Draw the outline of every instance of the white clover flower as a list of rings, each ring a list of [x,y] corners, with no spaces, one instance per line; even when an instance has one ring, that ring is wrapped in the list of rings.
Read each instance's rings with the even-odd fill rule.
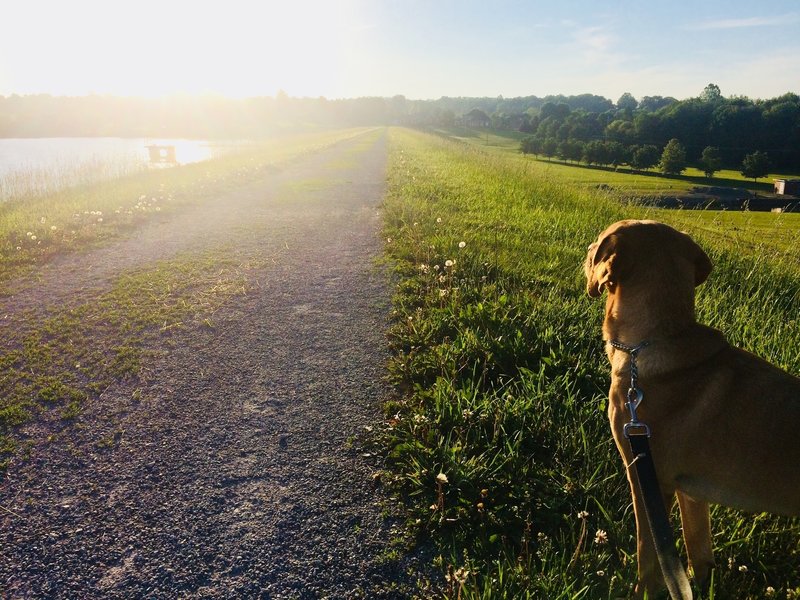
[[[747,573],[748,571],[748,567],[745,565],[740,565],[738,568],[739,572],[743,573]]]
[[[445,473],[441,472],[436,476],[436,481],[441,484],[445,484],[449,483],[448,479]]]
[[[771,597],[775,595],[776,591],[774,587],[770,586],[768,586],[765,591],[766,592],[766,596]]]
[[[441,216],[440,218],[439,216],[436,220],[437,225],[438,224],[442,222]]]
[[[27,237],[30,237],[34,234],[30,231],[26,232],[26,234]]]
[[[590,515],[591,514],[584,510],[577,512],[577,518],[580,519],[587,519]]]
[[[36,235],[32,235],[31,234],[30,239],[34,241],[37,240],[37,236]]]
[[[97,223],[101,223],[103,222],[103,218],[102,217],[98,217],[100,218],[97,218]]]
[[[598,529],[595,536],[594,541],[595,543],[600,545],[608,543],[608,536],[606,530]]]
[[[462,584],[465,583],[470,572],[462,567],[456,570],[454,574],[454,577],[457,582]]]
[[[50,228],[51,231],[55,231],[57,230],[57,226],[53,225]]]
[[[604,577],[605,575],[605,571],[601,570],[598,570],[596,573],[598,577]]]
[[[464,241],[460,241],[458,245],[459,248],[462,249],[466,246],[466,242]]]

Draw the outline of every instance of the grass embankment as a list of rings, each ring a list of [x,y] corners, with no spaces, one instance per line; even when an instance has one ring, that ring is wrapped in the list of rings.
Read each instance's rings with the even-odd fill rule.
[[[438,130],[437,133],[490,152],[517,156],[518,160],[531,162],[545,176],[567,181],[576,186],[588,189],[597,188],[612,192],[618,196],[622,193],[626,199],[684,196],[697,187],[703,188],[708,186],[746,189],[759,194],[771,193],[773,189],[773,178],[796,178],[797,175],[772,173],[756,182],[743,176],[736,170],[725,169],[716,171],[713,178],[707,178],[702,170],[692,167],[686,168],[681,175],[664,175],[656,170],[636,171],[625,165],[616,168],[596,166],[579,163],[568,163],[556,158],[549,159],[541,157],[521,156],[519,150],[521,140],[528,135],[515,131],[481,131],[456,127]]]
[[[210,247],[197,254],[187,253],[119,274],[108,289],[89,301],[49,307],[45,318],[20,313],[3,317],[13,319],[14,326],[6,326],[0,356],[0,478],[13,455],[22,456],[32,441],[19,434],[19,426],[35,418],[47,416],[54,438],[79,414],[86,399],[98,397],[114,381],[137,374],[149,358],[152,346],[169,347],[174,330],[184,327],[214,328],[214,312],[234,296],[245,293],[251,286],[251,273],[272,261],[261,244],[240,245],[234,239],[222,246]],[[201,202],[212,202],[226,191],[255,179],[263,170],[363,132],[351,130],[282,140],[259,151],[64,191],[51,197],[0,204],[0,240],[0,284],[24,270],[32,269],[53,256],[70,251],[81,251],[119,238],[154,216],[198,206]],[[357,153],[374,143],[377,131],[354,143],[350,153]],[[292,201],[299,192],[288,187],[278,200]],[[252,219],[248,225],[256,234],[260,223]],[[240,237],[250,231],[238,230]],[[110,440],[97,440],[101,446]]]
[[[622,206],[610,193],[584,189],[541,172],[526,162],[434,136],[393,129],[386,206],[387,251],[399,273],[391,338],[394,355],[390,369],[403,394],[388,406],[388,423],[383,433],[395,484],[407,494],[413,528],[437,541],[449,598],[610,598],[627,595],[636,575],[634,523],[623,467],[611,440],[605,412],[609,370],[601,343],[602,303],[588,299],[581,267],[587,246],[605,226],[620,218],[650,216],[688,228],[711,255],[717,268],[698,294],[699,320],[724,329],[732,340],[796,373],[800,372],[800,270],[783,243],[760,246],[760,252],[742,252],[720,222],[683,213]],[[715,508],[713,515],[717,562],[713,592],[719,598],[761,598],[772,586],[780,597],[800,586],[800,522]],[[800,223],[793,215],[765,215],[774,230],[796,238]]]

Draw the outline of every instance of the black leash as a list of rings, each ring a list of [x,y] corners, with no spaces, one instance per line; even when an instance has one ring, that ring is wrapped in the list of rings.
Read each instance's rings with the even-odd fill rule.
[[[643,499],[647,519],[654,543],[657,557],[670,597],[674,600],[691,600],[692,594],[688,579],[677,551],[668,514],[664,504],[649,444],[649,439],[651,434],[649,426],[638,419],[637,409],[643,399],[643,392],[638,386],[638,371],[636,360],[639,352],[649,344],[645,341],[636,346],[630,346],[611,340],[611,346],[626,353],[630,356],[631,383],[627,393],[626,407],[632,419],[624,426],[623,432],[630,445],[634,461],[626,468],[634,467]]]

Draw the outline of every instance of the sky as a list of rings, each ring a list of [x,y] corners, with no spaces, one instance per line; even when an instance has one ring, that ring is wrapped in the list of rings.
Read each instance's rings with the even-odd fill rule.
[[[741,95],[756,99],[800,91],[800,2],[796,0],[658,0],[560,0],[459,0],[3,0],[0,24],[0,95],[19,94],[153,96],[181,94],[214,94],[230,97],[274,96],[281,89],[291,96],[341,98],[402,95],[412,99],[434,99],[444,96],[514,96],[593,93],[615,101],[626,91],[639,98],[660,95],[682,99],[699,95],[708,83],[718,84],[724,96]]]

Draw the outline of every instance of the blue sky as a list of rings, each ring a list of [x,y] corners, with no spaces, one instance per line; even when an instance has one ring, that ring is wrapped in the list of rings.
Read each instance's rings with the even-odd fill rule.
[[[293,96],[344,97],[403,94],[410,98],[437,98],[441,96],[505,96],[594,93],[616,100],[623,92],[684,98],[698,95],[708,82],[719,84],[723,94],[767,98],[800,88],[800,4],[797,0],[727,1],[565,1],[307,0],[267,1],[139,0],[5,0],[0,41],[0,93],[74,95],[90,93],[151,96],[180,93],[214,93],[236,97],[275,94],[280,88]]]

